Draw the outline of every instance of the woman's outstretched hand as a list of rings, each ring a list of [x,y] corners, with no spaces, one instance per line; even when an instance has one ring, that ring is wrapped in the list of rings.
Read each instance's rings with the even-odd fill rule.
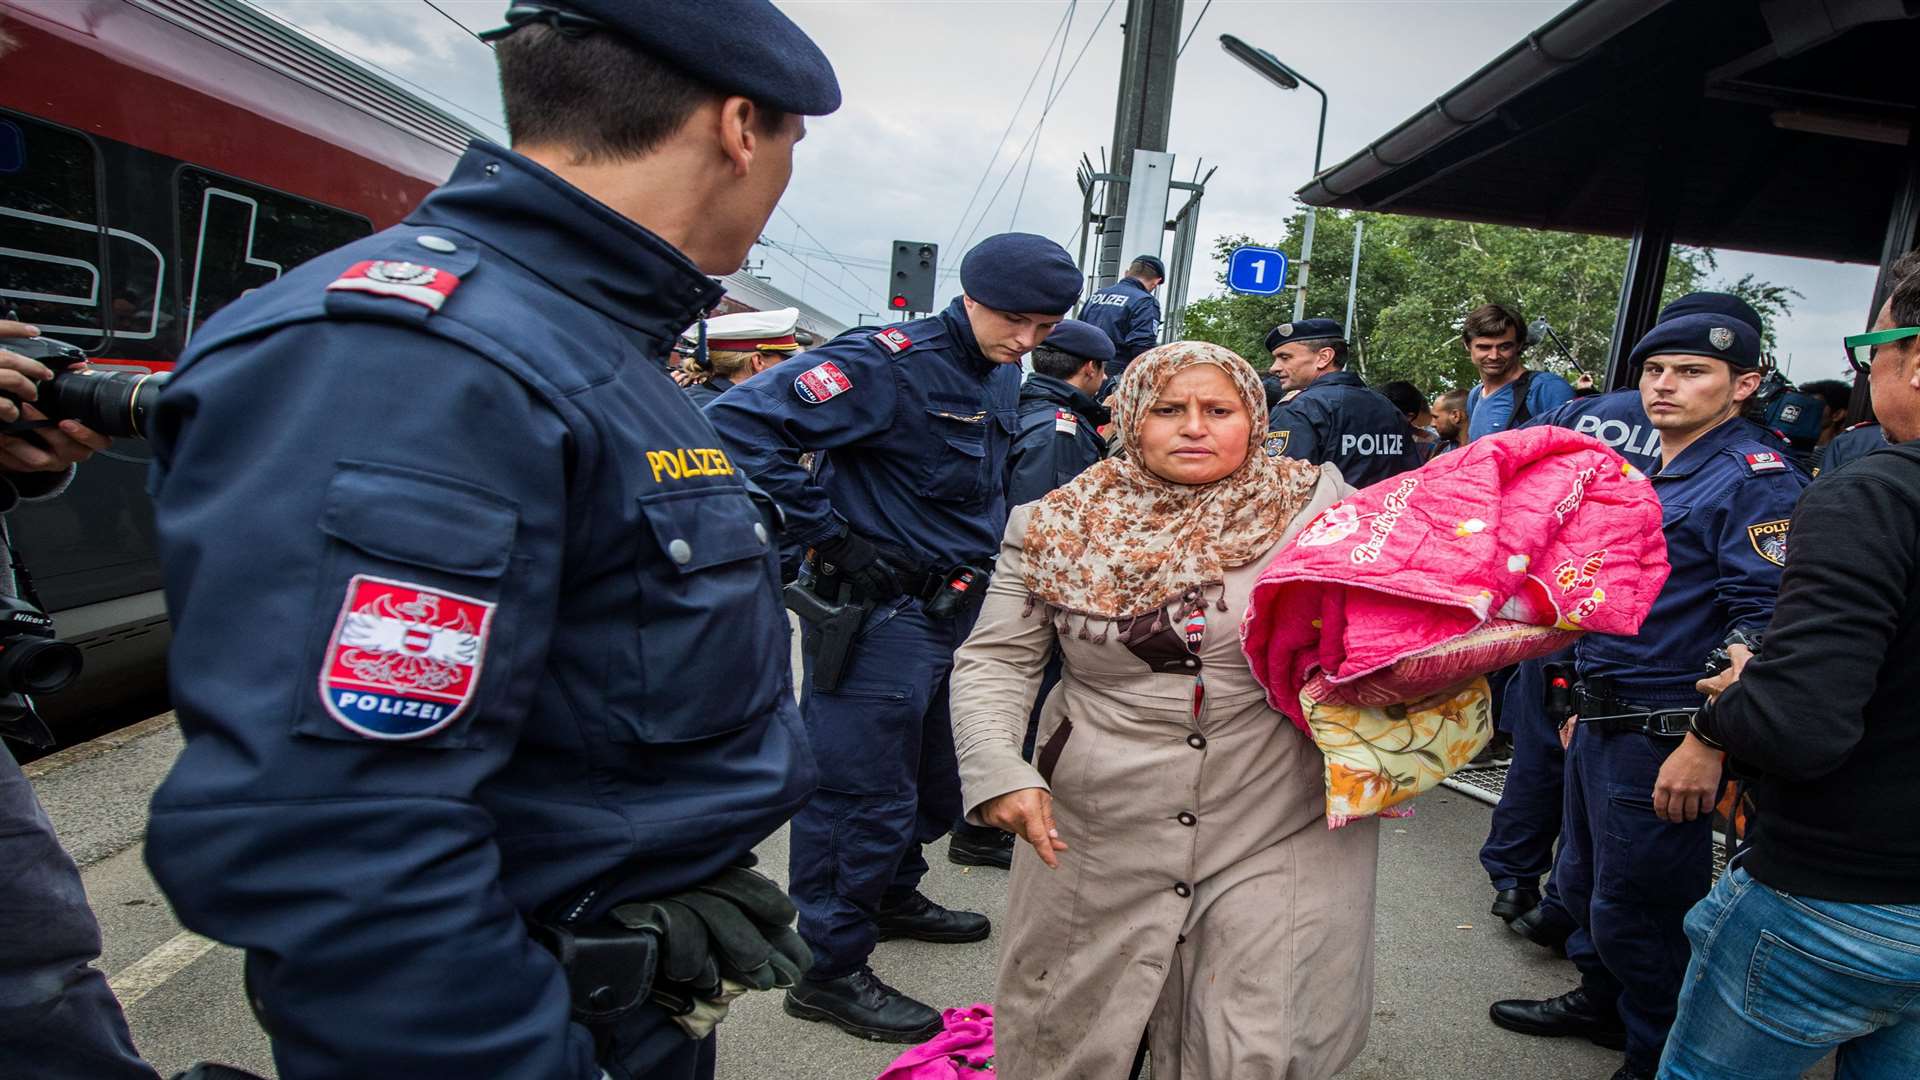
[[[1027,841],[1049,868],[1058,868],[1056,852],[1067,850],[1068,845],[1059,838],[1052,813],[1052,797],[1044,788],[1023,788],[995,797],[981,806],[978,812],[982,820]]]

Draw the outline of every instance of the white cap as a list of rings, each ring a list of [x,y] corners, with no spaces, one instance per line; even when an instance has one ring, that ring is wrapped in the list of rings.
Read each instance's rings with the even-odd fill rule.
[[[710,350],[735,351],[753,351],[757,349],[773,351],[789,351],[797,348],[796,332],[799,316],[799,309],[790,307],[765,311],[749,311],[718,316],[707,320],[707,343]],[[697,325],[682,336],[697,340],[698,330]]]

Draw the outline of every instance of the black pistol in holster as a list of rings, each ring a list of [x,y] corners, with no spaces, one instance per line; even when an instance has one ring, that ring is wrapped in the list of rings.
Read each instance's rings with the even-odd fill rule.
[[[785,606],[813,627],[814,633],[803,638],[803,652],[809,661],[813,687],[827,693],[836,690],[842,680],[860,627],[873,606],[873,602],[854,600],[852,586],[836,577],[817,573],[811,577],[806,576],[785,586],[783,592]]]

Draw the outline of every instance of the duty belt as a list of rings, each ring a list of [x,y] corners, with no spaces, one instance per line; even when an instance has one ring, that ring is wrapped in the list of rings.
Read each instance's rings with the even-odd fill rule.
[[[1664,738],[1680,738],[1688,734],[1695,707],[1655,708],[1621,700],[1608,691],[1597,692],[1584,685],[1575,688],[1572,696],[1580,723],[1589,725],[1600,734],[1621,734],[1632,733]]]

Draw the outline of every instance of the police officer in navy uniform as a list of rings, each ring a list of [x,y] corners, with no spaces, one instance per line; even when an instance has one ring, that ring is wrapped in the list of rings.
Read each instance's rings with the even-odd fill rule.
[[[1273,358],[1273,369],[1293,394],[1271,412],[1267,447],[1269,454],[1282,454],[1316,464],[1333,462],[1350,485],[1364,487],[1420,465],[1420,456],[1409,425],[1398,407],[1345,368],[1349,349],[1338,321],[1317,318],[1282,324],[1269,331],[1264,344]]]
[[[1115,354],[1105,365],[1107,374],[1117,378],[1136,356],[1158,344],[1162,315],[1160,306],[1153,293],[1166,278],[1164,263],[1155,255],[1143,254],[1132,260],[1120,280],[1088,297],[1078,318],[1105,332],[1115,345]]]
[[[1505,687],[1501,721],[1513,740],[1512,759],[1479,856],[1496,893],[1492,911],[1519,935],[1547,948],[1562,950],[1577,927],[1550,881],[1543,891],[1540,880],[1552,864],[1562,824],[1564,793],[1564,751],[1545,709],[1546,665],[1571,660],[1571,650],[1565,654],[1521,663]],[[1648,417],[1636,386],[1574,399],[1520,425],[1564,427],[1599,439],[1644,473],[1657,473],[1661,458],[1660,432]],[[1678,298],[1659,313],[1657,324],[1693,314],[1716,313],[1762,330],[1760,313],[1732,294],[1700,292]],[[1754,437],[1761,437],[1762,428],[1740,419]]]
[[[1106,445],[1098,430],[1112,421],[1109,410],[1092,398],[1106,379],[1105,365],[1114,355],[1114,345],[1103,331],[1079,320],[1064,320],[1031,355],[1032,370],[1020,390],[1018,427],[1010,454],[1007,502],[1010,507],[1033,501],[1068,482],[1106,455]],[[948,850],[949,861],[961,865],[1010,868],[1013,835],[997,828],[961,822],[955,826]],[[1047,696],[1060,677],[1058,656],[1048,665],[1031,713],[1026,751],[1031,752],[1034,726]]]
[[[1581,986],[1554,999],[1497,1001],[1490,1014],[1498,1026],[1533,1035],[1579,1036],[1626,1052],[1615,1080],[1653,1077],[1675,1009],[1689,949],[1681,926],[1685,913],[1712,884],[1711,814],[1718,792],[1722,755],[1684,733],[1701,696],[1692,686],[1707,655],[1736,630],[1755,631],[1767,624],[1778,588],[1792,509],[1805,480],[1775,443],[1761,440],[1737,414],[1760,383],[1760,331],[1736,318],[1712,312],[1685,315],[1657,324],[1633,350],[1645,410],[1662,437],[1661,464],[1651,478],[1661,501],[1671,574],[1636,637],[1589,635],[1575,645],[1577,723],[1570,725],[1564,831],[1554,878],[1564,904],[1580,928],[1566,946],[1581,974]]]
[[[1812,473],[1816,477],[1831,475],[1862,456],[1889,445],[1882,428],[1876,421],[1865,421],[1849,427],[1831,440],[1823,450]]]
[[[686,336],[695,341],[695,354],[684,369],[700,380],[684,388],[690,399],[703,408],[726,391],[762,371],[793,358],[799,350],[797,332],[799,309],[790,307],[765,311],[744,311],[712,318]]]
[[[1105,364],[1116,354],[1112,342],[1098,329],[1080,320],[1067,320],[1058,324],[1032,355],[1033,370],[1021,388],[1017,431],[1011,454],[1007,502],[1010,507],[1033,501],[1066,483],[1106,455],[1106,445],[1098,430],[1112,421],[1109,410],[1092,398],[1105,378]]]
[[[791,985],[807,963],[781,889],[743,866],[813,790],[817,774],[793,700],[771,504],[761,505],[706,420],[664,370],[678,333],[722,297],[712,276],[737,270],[786,185],[805,116],[832,112],[841,98],[831,66],[810,40],[766,0],[709,0],[701,5],[625,0],[521,0],[495,35],[512,150],[476,140],[446,181],[400,224],[313,260],[222,310],[197,333],[156,413],[154,490],[161,560],[173,626],[172,693],[187,746],[153,800],[147,862],[186,927],[245,949],[248,992],[283,1077],[712,1077],[714,1022],[737,991]]]
[[[921,846],[946,834],[961,816],[960,791],[946,698],[953,653],[972,623],[973,606],[949,603],[962,566],[973,571],[960,596],[978,598],[1007,521],[1006,464],[1017,417],[1021,357],[1041,343],[1079,297],[1079,270],[1059,244],[1032,234],[1004,234],[982,241],[961,262],[962,297],[931,317],[829,342],[797,363],[759,375],[719,398],[708,410],[735,463],[782,504],[792,538],[813,550],[803,584],[829,579],[851,586],[852,599],[868,608],[853,649],[831,690],[815,683],[820,629],[807,624],[807,679],[801,708],[822,770],[819,792],[793,820],[789,885],[815,966],[784,1002],[790,1015],[829,1022],[865,1038],[917,1043],[941,1029],[940,1013],[883,983],[867,964],[877,939],[900,937],[936,942],[980,941],[991,929],[985,916],[943,908],[917,891],[927,867]],[[797,460],[809,450],[818,454],[811,474]]]

